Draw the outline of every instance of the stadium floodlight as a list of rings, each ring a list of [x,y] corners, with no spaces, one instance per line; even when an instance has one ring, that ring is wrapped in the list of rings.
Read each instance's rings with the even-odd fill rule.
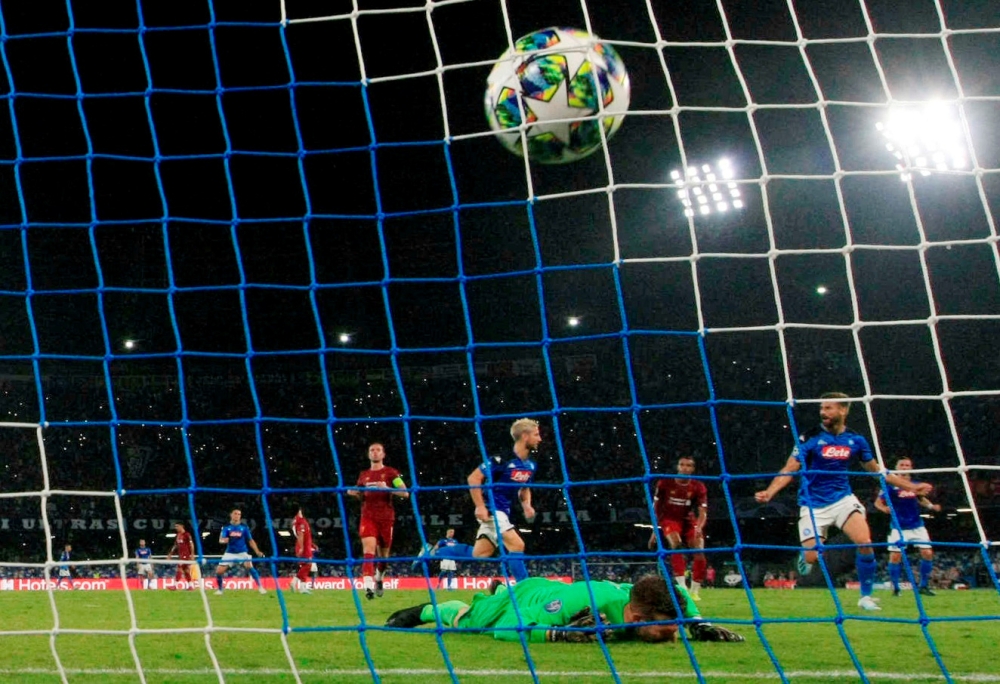
[[[138,341],[134,339],[129,338],[122,341],[122,346],[124,350],[129,351],[133,351],[137,349],[138,345]]]
[[[677,186],[677,196],[684,208],[684,216],[691,217],[698,215],[706,216],[714,213],[719,214],[741,209],[745,206],[739,185],[734,181],[735,171],[729,158],[721,158],[715,165],[705,164],[688,166],[683,173],[679,170],[673,170],[670,174],[671,181]]]
[[[827,294],[829,290],[828,289],[825,285],[819,285],[816,289],[816,293],[821,296]]]
[[[351,339],[351,334],[344,332],[338,334],[338,341],[342,344],[346,344],[350,343]]]
[[[961,124],[950,108],[942,103],[933,102],[919,107],[896,107],[890,110],[885,121],[876,122],[876,128],[886,140],[885,147],[897,160],[896,167],[903,182],[909,181],[915,172],[927,177],[934,172],[964,169],[968,163],[968,155]]]
[[[576,316],[571,316],[567,318],[567,323],[569,327],[578,327],[581,323],[580,317]]]

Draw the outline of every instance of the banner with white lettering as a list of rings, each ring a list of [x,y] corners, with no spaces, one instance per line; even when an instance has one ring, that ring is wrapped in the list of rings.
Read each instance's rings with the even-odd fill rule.
[[[72,584],[64,577],[61,584],[55,579],[46,580],[42,578],[0,578],[0,591],[81,591],[124,590],[126,584],[131,591],[145,591],[139,578],[128,578],[125,583],[119,578],[73,578]],[[206,590],[216,590],[215,578],[191,582],[175,580],[171,578],[158,578],[151,581],[149,590],[195,590],[203,585]],[[421,577],[386,578],[384,585],[385,590],[417,590],[438,589],[437,578],[428,579]],[[345,590],[350,589],[363,590],[362,580],[358,577],[352,581],[345,577],[319,577],[311,582],[312,590]],[[480,591],[488,589],[492,580],[501,578],[475,576],[477,577],[456,577],[447,588]],[[227,577],[224,581],[225,590],[256,590],[257,586],[251,577]],[[277,584],[283,591],[290,592],[292,576],[278,578]],[[261,581],[266,590],[274,590],[277,582],[272,578],[262,576]],[[567,576],[553,576],[548,578],[570,584],[573,580]]]

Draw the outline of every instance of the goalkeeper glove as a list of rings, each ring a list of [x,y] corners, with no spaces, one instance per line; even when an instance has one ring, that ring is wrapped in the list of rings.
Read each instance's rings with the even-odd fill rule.
[[[693,640],[705,642],[742,642],[745,640],[743,636],[726,628],[715,626],[707,622],[697,622],[690,625],[690,632]]]
[[[566,627],[591,628],[586,630],[582,629],[569,631],[557,630],[548,630],[547,635],[547,641],[554,642],[579,643],[589,643],[597,640],[597,622],[590,608],[586,607],[572,616]],[[601,631],[604,638],[608,640],[611,636],[611,630],[605,627]],[[602,612],[599,616],[602,623],[607,624],[607,618]]]

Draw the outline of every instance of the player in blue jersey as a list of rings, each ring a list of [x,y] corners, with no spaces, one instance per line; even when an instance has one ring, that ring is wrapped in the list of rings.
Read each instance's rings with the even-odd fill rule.
[[[528,575],[523,559],[525,543],[510,520],[514,497],[520,501],[523,514],[528,523],[534,520],[535,512],[531,504],[531,491],[528,486],[534,477],[537,465],[530,459],[531,452],[536,450],[541,441],[538,421],[522,417],[511,425],[510,434],[514,441],[513,454],[497,455],[474,470],[467,479],[470,488],[470,495],[475,505],[475,517],[480,523],[472,553],[473,557],[490,557],[497,551],[501,539],[507,552],[507,568],[516,581],[527,579]]]
[[[890,485],[887,490],[883,490],[875,500],[875,507],[880,511],[889,515],[896,514],[887,540],[890,557],[888,567],[894,596],[900,596],[901,563],[904,549],[900,546],[900,530],[904,541],[910,543],[920,551],[921,560],[920,565],[919,594],[927,596],[935,595],[928,585],[929,578],[933,569],[933,552],[930,542],[930,538],[920,514],[922,508],[940,512],[941,506],[933,503],[928,499],[913,492]],[[914,467],[910,458],[899,458],[894,467],[899,475],[912,483],[915,482],[908,473]]]
[[[531,504],[531,492],[528,486],[534,477],[536,465],[529,457],[541,442],[538,421],[522,417],[511,425],[510,434],[514,442],[512,454],[498,455],[480,465],[467,478],[471,497],[475,505],[475,516],[480,524],[474,546],[459,543],[449,546],[433,548],[433,556],[464,559],[490,557],[497,551],[501,540],[507,552],[506,564],[510,574],[517,580],[527,579],[528,575],[523,560],[524,542],[511,522],[512,500],[516,497],[520,502],[525,519],[530,523],[534,520],[535,512]],[[501,574],[507,577],[507,569],[502,569]]]
[[[453,558],[447,557],[447,551],[439,562],[438,590],[445,589],[454,590],[454,586],[457,567],[456,562]],[[446,532],[445,537],[439,540],[435,546],[435,550],[445,549],[454,547],[458,545],[458,541],[454,538],[455,532],[454,528],[449,528]]]
[[[821,395],[820,413],[821,425],[803,436],[784,466],[766,489],[756,493],[755,498],[759,503],[766,503],[793,480],[792,473],[804,468],[806,472],[801,476],[798,496],[800,508],[799,532],[805,562],[799,570],[806,575],[818,559],[818,552],[813,550],[818,540],[825,541],[830,527],[837,527],[846,534],[857,547],[856,565],[861,592],[858,606],[865,610],[881,610],[872,596],[876,563],[864,507],[851,490],[848,473],[851,461],[856,457],[866,471],[876,473],[882,470],[874,458],[868,442],[863,436],[848,429],[845,422],[851,407],[846,395],[837,391]],[[890,484],[923,496],[933,488],[927,483],[913,483],[897,474],[885,473],[885,480]]]
[[[73,572],[76,568],[70,563],[71,559],[72,547],[70,544],[66,544],[59,558],[60,565],[58,567],[58,577],[55,589],[61,588],[63,580],[66,579],[71,590],[75,588],[73,581]]]
[[[242,522],[242,514],[240,509],[235,509],[231,512],[230,523],[222,528],[219,541],[226,547],[225,551],[216,570],[216,582],[217,586],[216,595],[222,595],[224,590],[224,577],[229,567],[235,563],[242,563],[254,580],[261,594],[265,594],[266,590],[262,585],[258,572],[253,566],[251,557],[248,548],[258,557],[263,557],[263,553],[253,539],[249,527]]]
[[[152,549],[147,546],[145,539],[139,539],[139,545],[135,551],[135,555],[137,563],[137,572],[141,579],[143,588],[150,589],[152,580],[156,577],[151,562],[152,556]]]

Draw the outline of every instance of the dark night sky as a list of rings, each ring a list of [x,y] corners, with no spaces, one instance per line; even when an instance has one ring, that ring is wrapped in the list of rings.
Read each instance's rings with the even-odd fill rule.
[[[725,24],[714,1],[599,0],[586,3],[593,33],[616,44],[632,76],[632,111],[609,145],[610,168],[601,153],[569,166],[529,168],[493,140],[482,113],[482,88],[491,64],[508,45],[499,1],[483,0],[434,7],[432,42],[423,2],[361,0],[357,30],[367,86],[363,87],[348,1],[322,3],[329,20],[278,26],[280,3],[217,2],[209,3],[140,3],[123,1],[71,2],[38,2],[1,5],[4,33],[0,117],[0,373],[32,373],[28,356],[40,352],[43,373],[101,372],[106,353],[114,373],[169,372],[179,351],[190,374],[218,364],[241,374],[247,352],[318,351],[324,334],[331,368],[387,365],[390,340],[403,350],[496,343],[475,358],[533,358],[542,354],[543,322],[551,338],[619,333],[625,328],[653,332],[697,330],[692,234],[699,252],[723,255],[699,259],[697,288],[706,328],[773,326],[778,322],[768,249],[817,251],[779,254],[774,267],[786,323],[849,325],[854,319],[844,247],[848,242],[894,249],[857,249],[849,258],[862,321],[925,320],[930,313],[914,209],[874,126],[888,101],[957,98],[934,3],[881,0],[862,4],[879,38],[873,46],[889,90],[882,86],[859,3],[829,0],[796,3],[802,48],[785,1],[724,2]],[[997,2],[941,1],[952,36],[947,42],[966,98],[964,105],[979,171],[915,179],[912,195],[927,238],[926,265],[938,314],[994,316],[937,325],[952,390],[998,390],[1000,370],[990,339],[997,339],[1000,304],[995,228],[999,205],[1000,7]],[[928,325],[865,327],[859,334],[873,393],[935,395],[943,390]],[[705,348],[720,398],[783,401],[786,394],[777,333],[773,330],[710,333]],[[793,395],[812,399],[835,383],[856,396],[865,390],[850,329],[794,328],[786,333]],[[690,161],[733,160],[748,198],[745,212],[687,224],[667,175],[681,163],[681,145]],[[659,373],[703,374],[693,338],[637,333],[629,342],[634,362]],[[506,2],[513,37],[544,26],[585,26],[579,1]],[[623,364],[619,339],[566,341],[550,348],[558,353],[594,353]],[[317,354],[254,360],[255,368],[317,366]],[[464,362],[462,349],[401,357],[403,363]],[[508,410],[551,410],[553,395],[543,379],[531,402]],[[707,400],[704,381],[694,395],[639,396],[640,403]],[[289,20],[312,18],[318,2],[287,2]],[[804,54],[825,97],[831,147]],[[810,364],[825,357],[844,359],[834,378]],[[736,375],[729,361],[744,354],[755,360],[749,376]],[[620,252],[621,309],[612,261]],[[761,192],[762,162],[768,168],[766,213]],[[74,420],[53,400],[53,420]],[[750,118],[740,75],[757,107]],[[728,24],[739,74],[724,43]],[[569,314],[583,317],[577,332],[564,325]],[[355,336],[346,348],[335,340],[341,330]],[[834,150],[846,175],[835,181]],[[133,353],[120,348],[124,339],[139,340]],[[444,66],[439,89],[435,44]],[[541,289],[530,271],[542,266]]]

